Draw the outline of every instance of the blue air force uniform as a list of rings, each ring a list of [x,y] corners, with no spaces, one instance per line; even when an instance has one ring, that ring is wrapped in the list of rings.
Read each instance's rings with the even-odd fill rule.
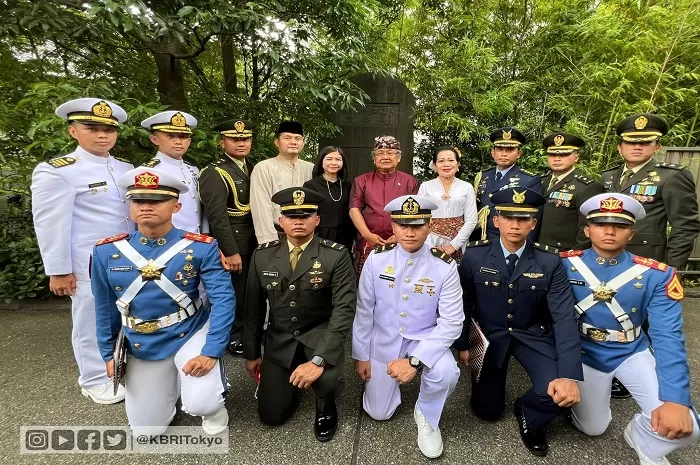
[[[469,332],[472,319],[477,322],[489,342],[479,380],[472,379],[471,407],[477,416],[486,420],[494,421],[500,418],[505,406],[506,376],[511,354],[524,367],[533,383],[532,387],[515,402],[519,423],[524,422],[527,430],[539,432],[553,419],[568,410],[555,404],[547,392],[549,383],[558,378],[582,380],[580,344],[578,340],[573,298],[564,267],[556,249],[528,241],[514,254],[506,250],[500,237],[497,242],[483,241],[468,243],[460,269],[465,315],[464,330],[454,346],[459,351],[469,350]],[[514,217],[535,216],[544,199],[539,193],[531,190],[505,189],[492,196],[500,215]],[[543,438],[534,450],[526,443],[533,453],[544,455],[548,451]]]
[[[516,165],[512,165],[504,170],[497,167],[478,173],[474,181],[474,185],[479,213],[476,231],[481,230],[480,240],[487,239],[492,242],[499,242],[499,232],[493,223],[493,217],[496,216],[495,205],[492,200],[492,195],[501,190],[511,188],[527,188],[540,192],[541,178],[534,173],[523,169]],[[526,141],[525,136],[515,128],[508,127],[495,130],[488,136],[495,147],[514,147],[519,149]],[[528,237],[533,240],[536,236],[534,232]],[[471,236],[475,239],[480,238],[478,233]]]
[[[601,435],[611,422],[610,389],[613,377],[617,377],[632,394],[642,410],[628,425],[624,435],[630,444],[632,440],[643,454],[658,461],[672,451],[696,442],[700,436],[695,415],[693,435],[679,440],[670,440],[660,436],[651,430],[651,412],[666,401],[692,407],[689,382],[690,378],[682,326],[681,301],[684,296],[684,290],[673,268],[665,264],[624,251],[613,258],[603,258],[593,248],[561,252],[575,299],[583,356],[584,381],[580,381],[581,403],[573,407],[573,421],[578,428],[589,435]],[[590,223],[609,223],[629,226],[645,216],[644,208],[637,200],[622,194],[604,193],[593,197],[582,205],[581,210]],[[645,321],[649,321],[648,334],[654,342],[652,352],[649,338],[641,328]]]
[[[120,328],[125,335],[127,351],[126,410],[129,423],[136,434],[159,434],[166,429],[174,416],[177,399],[182,397],[182,411],[203,417],[203,430],[212,435],[224,430],[228,422],[223,396],[227,388],[224,368],[219,359],[225,352],[235,311],[235,296],[228,273],[223,267],[216,241],[212,238],[172,227],[165,235],[157,238],[147,237],[141,231],[110,237],[99,241],[94,249],[92,263],[92,287],[95,300],[98,345],[104,362],[112,360]],[[135,202],[172,200],[188,190],[187,186],[165,172],[149,167],[139,167],[124,174],[118,183],[127,190],[127,198]],[[183,368],[190,360],[200,355],[217,359],[213,369],[184,375]],[[206,290],[211,307],[202,304],[199,294],[200,282]]]

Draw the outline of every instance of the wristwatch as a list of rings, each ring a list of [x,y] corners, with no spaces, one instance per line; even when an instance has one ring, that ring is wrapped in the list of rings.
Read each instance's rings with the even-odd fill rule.
[[[418,359],[417,357],[413,356],[409,356],[408,358],[410,366],[414,368],[419,372],[423,371],[424,366],[423,362]]]
[[[317,366],[321,367],[325,367],[326,363],[324,358],[320,356],[316,355],[314,355],[311,360],[311,362]]]

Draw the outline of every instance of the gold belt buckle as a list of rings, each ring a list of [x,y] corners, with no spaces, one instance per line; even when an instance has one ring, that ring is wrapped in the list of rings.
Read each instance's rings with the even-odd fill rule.
[[[144,321],[137,323],[135,323],[133,318],[131,319],[132,327],[136,332],[144,334],[149,334],[154,332],[161,328],[160,322],[157,320],[152,320]]]
[[[591,339],[599,342],[603,342],[608,340],[608,331],[602,329],[594,328],[588,328],[586,331],[586,335]]]
[[[618,334],[618,342],[623,343],[631,342],[634,341],[634,337],[636,336],[634,333],[634,329],[630,331],[632,331],[632,335],[633,339],[628,339],[627,332],[628,331],[619,331]]]

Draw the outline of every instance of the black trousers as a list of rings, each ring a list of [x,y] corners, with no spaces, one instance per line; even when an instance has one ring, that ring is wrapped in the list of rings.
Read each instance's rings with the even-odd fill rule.
[[[243,316],[245,300],[245,293],[249,268],[251,260],[251,255],[241,255],[242,263],[242,273],[231,272],[232,282],[236,297],[236,301],[235,318],[231,328],[231,341],[242,339],[243,323]]]
[[[541,430],[557,416],[567,413],[571,409],[559,407],[547,393],[549,383],[558,377],[558,371],[557,362],[515,339],[512,339],[506,360],[501,367],[497,366],[493,357],[488,356],[497,353],[487,351],[479,381],[472,380],[472,387],[471,408],[478,417],[487,421],[497,421],[501,416],[505,408],[505,395],[508,364],[511,354],[521,364],[527,373],[533,386],[520,397],[521,404],[528,427],[533,430]]]
[[[265,424],[273,426],[282,424],[292,415],[298,406],[300,389],[292,385],[289,380],[290,376],[297,366],[310,360],[313,356],[313,350],[300,343],[298,343],[291,367],[286,368],[269,361],[264,356],[260,373],[260,382],[258,390],[258,412],[260,420]],[[318,401],[332,400],[341,394],[344,386],[344,367],[327,365],[322,374],[311,386]]]

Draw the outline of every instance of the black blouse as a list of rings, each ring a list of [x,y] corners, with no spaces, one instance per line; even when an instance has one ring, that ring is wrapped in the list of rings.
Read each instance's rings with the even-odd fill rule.
[[[319,206],[318,213],[320,217],[320,222],[319,227],[326,228],[332,228],[352,225],[349,215],[349,205],[351,184],[347,181],[342,182],[342,196],[341,193],[341,181],[332,182],[328,181],[322,176],[317,176],[304,183],[304,187],[311,189],[323,195],[326,199]],[[333,199],[339,200],[335,202]]]

